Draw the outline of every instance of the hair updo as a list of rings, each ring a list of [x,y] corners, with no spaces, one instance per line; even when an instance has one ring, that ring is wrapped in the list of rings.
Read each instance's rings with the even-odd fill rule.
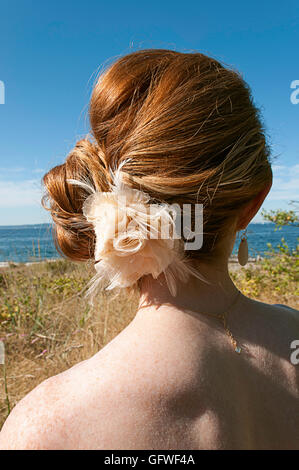
[[[83,217],[82,206],[88,194],[82,187],[71,185],[66,180],[87,178],[97,191],[108,192],[111,179],[109,168],[114,169],[125,160],[130,159],[122,168],[128,184],[133,188],[143,190],[155,200],[172,204],[203,203],[203,245],[200,250],[188,251],[188,257],[199,259],[214,256],[221,240],[233,219],[271,180],[272,174],[269,159],[269,151],[258,110],[253,103],[250,90],[238,72],[227,68],[214,59],[200,53],[182,53],[169,50],[151,49],[137,51],[120,58],[101,74],[93,90],[89,111],[91,127],[91,137],[79,141],[63,163],[47,172],[42,179],[46,190],[42,200],[43,207],[51,212],[54,223],[54,239],[56,247],[60,253],[75,261],[84,261],[94,258],[95,235],[92,225]]]

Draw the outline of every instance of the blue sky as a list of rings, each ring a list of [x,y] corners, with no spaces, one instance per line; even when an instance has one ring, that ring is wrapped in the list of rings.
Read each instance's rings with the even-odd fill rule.
[[[0,0],[0,81],[5,85],[5,104],[0,104],[0,225],[13,225],[50,222],[49,215],[40,207],[41,177],[47,170],[63,161],[76,140],[88,132],[87,108],[95,77],[100,67],[131,51],[146,48],[167,48],[186,52],[194,50],[208,54],[237,68],[251,87],[257,104],[261,107],[275,160],[273,188],[264,205],[266,209],[287,208],[289,199],[299,199],[299,143],[298,139],[299,105],[291,102],[291,94],[299,102],[299,87],[291,90],[291,83],[299,79],[299,7],[297,1],[272,2],[254,0],[250,2],[230,1],[153,1],[149,2],[125,1],[106,2],[91,0],[80,1],[76,0]],[[262,220],[258,215],[255,221]]]

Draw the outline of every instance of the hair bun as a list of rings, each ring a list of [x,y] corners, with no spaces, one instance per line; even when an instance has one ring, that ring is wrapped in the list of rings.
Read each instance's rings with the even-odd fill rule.
[[[132,286],[144,276],[150,274],[156,279],[160,274],[164,273],[171,295],[176,296],[176,279],[187,280],[190,274],[194,275],[203,280],[202,276],[190,266],[184,258],[182,241],[178,239],[175,229],[174,209],[168,204],[150,204],[150,196],[142,191],[131,188],[123,183],[121,168],[128,161],[124,161],[114,173],[111,171],[112,182],[109,192],[98,192],[91,186],[87,187],[86,181],[74,180],[68,180],[71,184],[83,187],[91,193],[83,204],[83,212],[88,222],[92,223],[96,236],[95,251],[95,267],[97,274],[92,278],[87,295],[93,295],[99,283],[105,282],[107,290]],[[170,224],[170,230],[167,230],[168,238],[161,236],[161,230]]]
[[[107,169],[104,152],[98,144],[86,138],[77,142],[75,146],[68,155],[64,164],[56,166],[44,175],[43,180],[46,191],[42,198],[42,206],[51,213],[54,224],[54,243],[59,253],[66,257],[75,261],[86,261],[94,257],[94,250],[95,236],[92,225],[87,222],[83,214],[83,203],[88,195],[90,194],[89,190],[90,186],[99,191],[107,191],[109,188],[109,181],[112,177]],[[67,181],[79,178],[82,182],[86,181],[86,186],[75,186]]]

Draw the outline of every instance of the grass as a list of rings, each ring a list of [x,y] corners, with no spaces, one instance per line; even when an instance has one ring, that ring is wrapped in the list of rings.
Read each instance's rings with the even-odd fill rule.
[[[92,307],[89,306],[82,292],[88,281],[94,273],[94,266],[62,260],[22,265],[11,265],[0,270],[0,340],[5,343],[6,365],[0,365],[0,428],[10,411],[21,398],[46,378],[57,374],[79,362],[92,356],[128,325],[135,315],[138,303],[138,292],[133,292],[129,298],[126,292],[122,292],[116,299],[113,293],[101,292]],[[231,264],[231,276],[238,287],[246,296],[270,303],[282,303],[299,309],[298,288],[299,266],[295,256],[282,247],[278,254],[272,253],[271,258],[262,260],[242,269],[235,264]]]
[[[138,295],[133,293],[128,301],[125,291],[121,293],[118,299],[113,299],[114,294],[100,293],[91,309],[83,295],[82,290],[94,272],[92,267],[63,260],[53,262],[46,262],[27,265],[12,265],[0,270],[0,339],[5,343],[6,369],[0,364],[0,429],[9,412],[19,400],[44,379],[56,374],[93,355],[122,330],[133,318],[137,309]]]

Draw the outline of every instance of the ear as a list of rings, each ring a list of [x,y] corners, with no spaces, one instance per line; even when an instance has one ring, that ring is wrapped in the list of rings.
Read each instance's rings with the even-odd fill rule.
[[[272,186],[272,181],[263,188],[247,206],[242,211],[242,213],[239,218],[237,224],[237,231],[245,229],[256,214],[260,208],[265,199],[269,192]]]

